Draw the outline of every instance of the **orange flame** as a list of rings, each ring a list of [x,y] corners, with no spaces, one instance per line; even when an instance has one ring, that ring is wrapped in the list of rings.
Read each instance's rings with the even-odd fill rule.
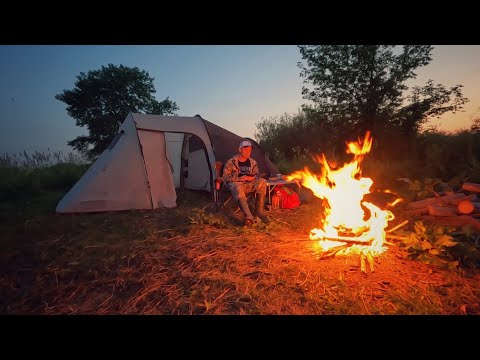
[[[338,252],[339,254],[360,253],[375,255],[382,253],[385,249],[383,245],[385,241],[385,230],[389,221],[395,219],[391,211],[383,210],[369,202],[363,201],[363,197],[368,194],[373,183],[372,179],[361,177],[361,163],[365,155],[370,152],[372,141],[369,130],[363,140],[347,143],[347,153],[354,154],[354,159],[340,168],[332,170],[323,153],[317,160],[323,165],[319,178],[307,168],[302,171],[298,171],[288,176],[288,180],[296,179],[301,181],[302,185],[312,190],[314,195],[325,200],[324,217],[320,229],[311,229],[310,239],[314,240],[319,239],[318,244],[323,251],[346,244],[354,244],[351,246]]]

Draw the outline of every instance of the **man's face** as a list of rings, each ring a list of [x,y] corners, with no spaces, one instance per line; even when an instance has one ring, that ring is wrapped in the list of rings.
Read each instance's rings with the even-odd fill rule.
[[[251,154],[252,150],[252,147],[248,146],[244,147],[243,146],[240,150],[241,155],[246,158],[249,158]]]

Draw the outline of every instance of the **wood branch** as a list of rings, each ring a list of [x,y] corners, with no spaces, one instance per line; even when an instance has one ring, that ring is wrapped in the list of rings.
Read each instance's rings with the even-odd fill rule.
[[[370,267],[370,271],[373,272],[374,272],[374,259],[370,251],[368,252],[367,253],[367,260]]]
[[[340,237],[332,238],[324,238],[321,240],[326,240],[342,242],[350,244],[355,244],[370,245],[373,239],[363,240],[362,240],[358,238],[352,237],[338,236]]]
[[[475,208],[471,200],[467,199],[460,202],[457,206],[458,212],[461,214],[469,214],[473,212]]]
[[[406,220],[404,221],[393,228],[392,229],[386,230],[386,233],[392,232],[407,224],[410,221]]]
[[[343,245],[336,247],[321,253],[317,258],[317,259],[321,260],[331,258],[335,256],[336,254],[342,250],[346,249],[351,245]]]
[[[480,184],[475,183],[471,183],[465,182],[464,184],[463,182],[462,189],[464,190],[473,192],[480,193]]]
[[[407,209],[419,209],[424,208],[430,205],[440,204],[442,203],[447,204],[451,204],[451,200],[452,201],[456,199],[464,199],[468,197],[465,194],[461,193],[457,193],[455,194],[438,197],[412,202],[406,205]]]
[[[449,207],[444,207],[432,205],[428,206],[429,215],[431,216],[435,216],[452,217],[457,216],[456,209],[457,208]]]
[[[386,237],[386,239],[401,240],[406,240],[409,238],[405,236],[401,236],[391,235],[387,234]]]
[[[426,221],[424,222],[440,225],[456,226],[471,225],[474,230],[480,231],[480,221],[476,220],[468,215],[464,215],[452,217],[438,217],[426,215],[421,217],[421,220]]]

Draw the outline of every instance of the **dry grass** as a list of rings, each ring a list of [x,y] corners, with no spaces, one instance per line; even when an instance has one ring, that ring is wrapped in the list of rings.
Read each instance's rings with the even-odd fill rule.
[[[2,242],[0,282],[1,313],[18,314],[302,314],[480,314],[480,275],[471,270],[455,271],[443,270],[405,258],[405,253],[395,245],[389,246],[388,251],[375,259],[375,272],[360,272],[360,261],[357,256],[322,259],[314,243],[308,239],[309,230],[317,225],[320,203],[313,202],[291,210],[279,210],[271,213],[272,223],[266,226],[262,224],[247,228],[237,226],[229,213],[212,214],[206,199],[197,199],[195,207],[181,202],[179,208],[149,212],[135,212],[66,216],[50,215],[24,225],[22,229],[6,229],[1,233],[11,240]]]

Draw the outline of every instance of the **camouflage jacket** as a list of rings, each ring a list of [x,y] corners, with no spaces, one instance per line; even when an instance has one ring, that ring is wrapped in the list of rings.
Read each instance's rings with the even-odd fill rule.
[[[238,159],[239,155],[236,155],[229,159],[226,163],[223,170],[223,179],[225,183],[232,182],[237,182],[241,180],[239,178],[240,170],[238,163]],[[255,180],[259,178],[259,171],[257,162],[252,158],[250,156],[250,175],[255,177]]]

